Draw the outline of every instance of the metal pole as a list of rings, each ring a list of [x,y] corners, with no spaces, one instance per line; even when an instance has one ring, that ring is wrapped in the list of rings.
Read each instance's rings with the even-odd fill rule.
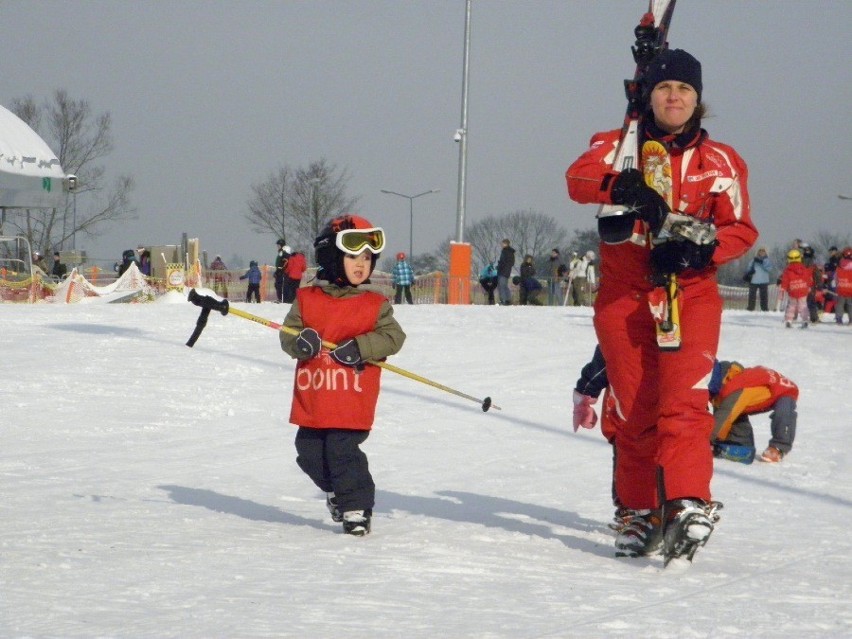
[[[187,300],[203,309],[197,321],[196,327],[186,345],[192,348],[206,325],[209,314],[213,310],[217,311],[226,316],[232,314],[290,335],[298,335],[299,331],[294,328],[282,325],[262,317],[231,307],[227,299],[219,301],[212,297],[198,294],[195,289],[191,289]],[[422,383],[480,404],[484,413],[490,409],[503,410],[493,402],[490,397],[479,399],[383,361],[368,361],[364,364],[373,365],[388,370]],[[322,340],[322,346],[328,350],[334,350],[338,345],[326,340]]]
[[[72,242],[72,250],[76,251],[76,234],[77,226],[76,221],[77,219],[76,190],[73,194],[73,219]]]
[[[408,199],[410,204],[410,236],[409,259],[413,258],[413,200],[419,197],[433,193],[437,193],[441,189],[432,189],[412,196],[384,189],[380,189],[380,192],[387,194],[396,195]]]
[[[460,243],[464,241],[464,226],[466,195],[466,169],[468,122],[468,86],[469,64],[470,30],[471,4],[472,0],[466,0],[464,46],[461,120],[461,126],[458,132],[460,138],[458,141],[460,146],[459,153],[459,164],[457,198],[457,218],[456,241]]]
[[[413,198],[409,198],[410,208],[410,227],[409,250],[409,259],[412,259],[413,253]]]

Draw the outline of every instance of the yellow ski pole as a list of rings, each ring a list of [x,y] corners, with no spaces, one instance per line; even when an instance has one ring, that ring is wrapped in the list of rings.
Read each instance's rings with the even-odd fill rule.
[[[206,324],[207,318],[211,310],[215,310],[224,315],[232,314],[257,323],[267,327],[293,335],[298,335],[299,331],[267,319],[230,306],[228,300],[218,300],[212,297],[199,294],[195,289],[191,289],[187,299],[192,303],[202,308],[195,330],[186,345],[192,348]],[[491,408],[502,410],[499,406],[493,404],[490,397],[486,397],[482,400],[386,362],[376,361],[368,361],[367,364],[374,365],[421,383],[443,391],[478,403],[485,413]],[[321,345],[332,351],[337,345],[324,339]]]

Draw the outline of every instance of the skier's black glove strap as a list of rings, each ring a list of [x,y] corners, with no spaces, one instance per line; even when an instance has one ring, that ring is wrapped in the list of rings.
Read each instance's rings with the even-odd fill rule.
[[[350,367],[357,367],[363,363],[357,343],[355,339],[350,339],[340,345],[335,349],[331,351],[330,356],[337,362],[342,365]]]
[[[633,210],[638,217],[649,224],[651,232],[656,235],[659,231],[670,209],[665,200],[652,188],[646,184],[642,173],[636,169],[628,169],[621,172],[614,178],[610,192],[610,196],[612,204],[627,206]]]
[[[321,339],[317,331],[312,328],[303,328],[295,342],[295,349],[297,352],[297,359],[302,360],[308,360],[318,355],[321,349]]]
[[[699,245],[689,241],[678,241],[672,240],[656,246],[651,250],[651,264],[654,271],[660,274],[678,274],[687,269],[700,270],[705,268],[711,264],[716,245],[715,240],[712,244]]]

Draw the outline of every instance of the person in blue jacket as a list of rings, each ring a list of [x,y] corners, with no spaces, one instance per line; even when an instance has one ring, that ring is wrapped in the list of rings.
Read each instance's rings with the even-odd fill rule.
[[[411,267],[407,261],[405,253],[399,252],[397,255],[397,261],[392,270],[392,277],[395,288],[395,294],[394,303],[399,305],[402,301],[403,293],[406,301],[409,305],[414,303],[412,298],[411,287],[414,282],[414,273]]]
[[[486,293],[489,306],[495,304],[495,299],[494,292],[498,284],[498,273],[493,261],[485,266],[480,273],[479,282]]]
[[[239,278],[241,280],[248,279],[248,285],[246,297],[246,302],[250,304],[252,296],[254,296],[257,303],[260,303],[260,284],[262,277],[257,261],[253,260],[250,262],[250,266],[247,272]]]
[[[759,292],[761,311],[768,311],[768,287],[770,280],[770,274],[775,268],[768,255],[765,247],[760,247],[753,259],[749,263],[746,273],[752,273],[748,282],[748,299],[747,310],[754,312],[757,294]]]

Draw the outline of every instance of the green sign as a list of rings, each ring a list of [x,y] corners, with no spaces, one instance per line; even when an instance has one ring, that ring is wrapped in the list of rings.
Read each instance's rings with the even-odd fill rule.
[[[52,187],[51,178],[45,176],[42,180],[42,187],[44,191],[50,192]]]

